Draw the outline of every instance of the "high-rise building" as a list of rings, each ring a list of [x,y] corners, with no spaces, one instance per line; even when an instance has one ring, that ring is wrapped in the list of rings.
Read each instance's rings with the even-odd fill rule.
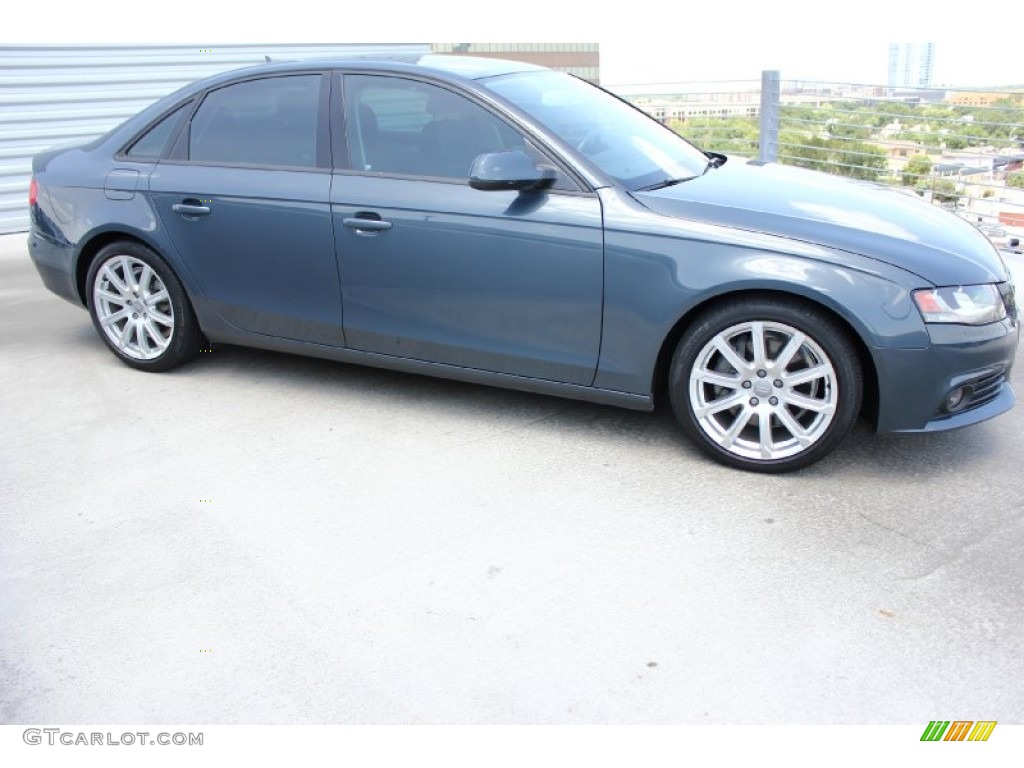
[[[894,87],[913,87],[926,88],[931,87],[933,71],[935,48],[935,43],[891,43],[889,49],[888,85]]]
[[[522,61],[536,64],[572,74],[594,83],[599,83],[599,48],[597,43],[434,43],[430,45],[434,53],[477,56]]]

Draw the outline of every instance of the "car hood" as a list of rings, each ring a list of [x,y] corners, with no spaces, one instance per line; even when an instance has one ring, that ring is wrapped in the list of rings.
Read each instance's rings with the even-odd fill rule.
[[[976,228],[949,212],[896,188],[775,164],[760,165],[734,157],[722,167],[710,169],[701,177],[658,190],[633,193],[638,201],[660,214],[776,235],[846,251],[883,261],[914,273],[937,285],[974,284],[1007,280],[1005,269],[992,244]]]

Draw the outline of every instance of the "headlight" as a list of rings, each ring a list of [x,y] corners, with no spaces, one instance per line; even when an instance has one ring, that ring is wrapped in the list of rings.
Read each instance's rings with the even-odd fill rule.
[[[980,325],[998,321],[1006,318],[1006,307],[997,287],[991,284],[960,286],[918,290],[913,293],[914,300],[926,323],[946,323]]]

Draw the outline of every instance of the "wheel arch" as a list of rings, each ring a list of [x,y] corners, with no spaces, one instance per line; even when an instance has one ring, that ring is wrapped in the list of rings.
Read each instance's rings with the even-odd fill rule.
[[[784,298],[807,306],[823,312],[833,319],[848,336],[856,349],[862,372],[863,384],[863,394],[861,413],[874,424],[877,419],[879,390],[877,369],[867,343],[854,323],[829,302],[818,300],[801,293],[777,288],[739,288],[707,297],[687,310],[674,324],[664,338],[658,352],[652,376],[651,391],[657,404],[665,400],[672,356],[680,339],[701,315],[710,309],[730,300],[766,298]]]
[[[122,229],[105,229],[90,233],[79,245],[74,264],[74,283],[78,298],[83,306],[87,306],[87,288],[86,283],[90,267],[98,252],[111,243],[123,241],[130,241],[144,246],[155,252],[159,256],[174,270],[177,277],[181,280],[182,276],[165,254],[163,249],[150,238],[139,232]],[[187,292],[188,288],[187,284],[182,280]]]

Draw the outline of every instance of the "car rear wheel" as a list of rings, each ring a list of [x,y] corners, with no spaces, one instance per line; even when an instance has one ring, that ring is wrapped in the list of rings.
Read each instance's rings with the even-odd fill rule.
[[[679,342],[670,369],[670,397],[675,414],[684,431],[707,454],[722,463],[742,469],[764,472],[785,472],[808,466],[830,453],[850,429],[858,414],[862,396],[862,374],[857,352],[845,329],[823,311],[796,301],[770,298],[750,298],[718,306],[701,316]]]
[[[200,333],[195,316],[183,287],[167,263],[150,249],[138,243],[126,241],[106,245],[93,260],[87,278],[87,303],[93,323],[103,340],[119,359],[134,368],[151,371],[164,371],[181,364],[197,353],[200,342]]]

